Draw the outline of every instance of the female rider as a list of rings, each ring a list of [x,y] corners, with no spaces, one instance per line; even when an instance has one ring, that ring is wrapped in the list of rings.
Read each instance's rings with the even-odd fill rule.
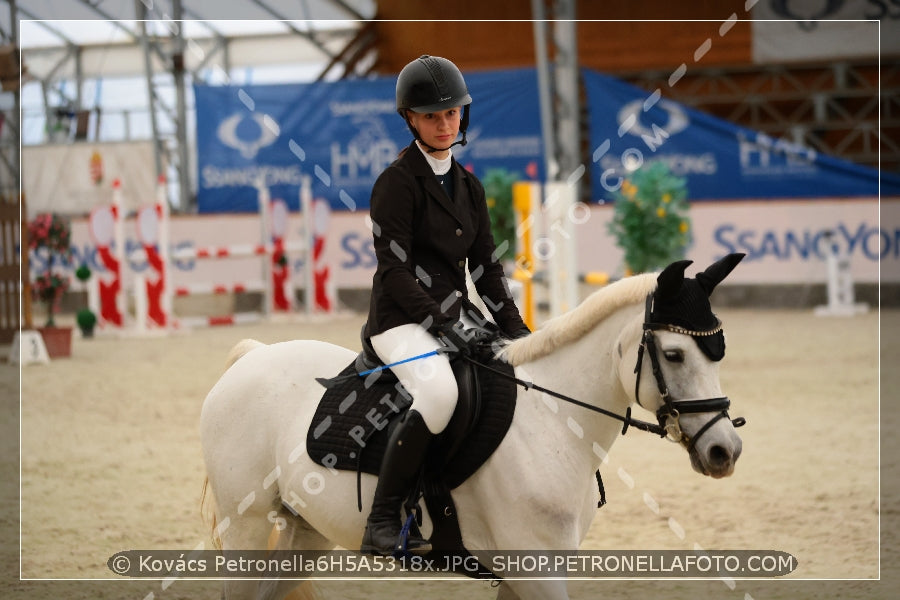
[[[496,257],[483,186],[475,176],[460,166],[451,153],[452,145],[465,144],[471,98],[459,68],[446,58],[424,55],[407,64],[398,76],[396,87],[396,108],[415,138],[394,163],[381,172],[373,188],[370,207],[377,263],[366,330],[376,354],[387,364],[440,349],[435,355],[391,367],[413,400],[409,410],[391,434],[382,466],[360,551],[384,556],[394,553],[401,530],[400,508],[415,482],[431,439],[446,427],[457,403],[457,387],[447,353],[470,352],[484,337],[482,330],[467,330],[463,322],[474,307],[466,298],[466,267],[471,275],[477,291],[504,335],[513,339],[529,333],[506,286],[503,271]],[[407,542],[407,552],[422,554],[432,549],[428,541],[411,535]]]

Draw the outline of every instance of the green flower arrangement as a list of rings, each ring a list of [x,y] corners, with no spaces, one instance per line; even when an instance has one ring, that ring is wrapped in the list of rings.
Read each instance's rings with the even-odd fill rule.
[[[494,242],[499,251],[498,261],[514,260],[516,252],[516,219],[513,204],[513,184],[521,179],[521,175],[499,168],[486,170],[485,176],[481,178],[484,188]]]
[[[615,203],[614,216],[607,229],[615,238],[618,246],[623,250],[627,273],[644,273],[663,268],[673,261],[683,258],[685,250],[691,241],[691,223],[688,215],[689,209],[685,179],[673,175],[665,163],[653,162],[635,171],[629,179],[625,179],[614,195]]]

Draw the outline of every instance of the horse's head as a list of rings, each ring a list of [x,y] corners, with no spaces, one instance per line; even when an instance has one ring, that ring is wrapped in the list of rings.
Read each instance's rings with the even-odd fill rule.
[[[716,478],[731,475],[743,445],[734,428],[743,424],[743,419],[732,419],[728,416],[729,400],[721,391],[719,379],[719,364],[725,353],[725,341],[721,323],[712,311],[708,298],[716,285],[724,279],[745,255],[731,254],[713,264],[693,279],[685,278],[684,273],[691,261],[678,261],[667,267],[658,276],[656,290],[647,297],[640,344],[637,351],[637,363],[631,376],[635,378],[634,400],[643,407],[656,413],[660,426],[665,428],[669,439],[682,445],[688,450],[694,470]],[[622,381],[627,381],[624,370],[629,365],[621,365]]]

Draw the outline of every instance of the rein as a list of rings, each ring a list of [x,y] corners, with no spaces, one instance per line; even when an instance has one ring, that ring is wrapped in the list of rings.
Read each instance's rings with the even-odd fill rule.
[[[636,375],[635,390],[635,401],[643,407],[639,397],[640,377],[645,351],[650,358],[652,372],[664,404],[656,411],[657,424],[631,418],[631,406],[627,408],[624,416],[602,408],[594,406],[495,369],[467,355],[463,355],[464,360],[515,382],[526,390],[533,389],[578,406],[623,422],[622,435],[626,433],[630,426],[664,437],[674,442],[684,444],[690,452],[699,438],[717,422],[724,418],[730,419],[734,427],[742,427],[747,421],[741,417],[731,419],[727,411],[731,403],[727,396],[692,400],[675,400],[670,394],[661,369],[654,330],[662,329],[694,337],[702,337],[716,334],[722,330],[721,320],[712,330],[695,331],[669,324],[651,322],[653,295],[647,294],[642,338],[634,371]],[[705,424],[692,436],[688,436],[681,430],[679,419],[682,414],[713,412],[719,412]]]
[[[667,434],[667,429],[659,425],[631,418],[631,407],[628,407],[624,416],[602,408],[594,406],[543,387],[493,368],[467,355],[463,355],[464,359],[473,364],[514,382],[523,387],[526,391],[533,389],[578,406],[607,416],[623,422],[622,434],[625,434],[630,425],[640,430],[656,434],[664,438]]]

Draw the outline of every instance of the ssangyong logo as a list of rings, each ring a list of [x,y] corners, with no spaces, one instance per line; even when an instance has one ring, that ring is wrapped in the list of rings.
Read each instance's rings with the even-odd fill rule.
[[[664,99],[659,100],[655,106],[665,112],[668,118],[666,123],[658,123],[654,122],[649,124],[641,121],[647,116],[643,106],[645,101],[638,99],[624,105],[617,115],[618,123],[620,127],[631,119],[632,123],[627,132],[636,136],[643,136],[656,137],[655,127],[664,131],[670,137],[682,131],[688,127],[689,121],[687,114],[678,104]]]
[[[273,144],[280,134],[280,127],[270,116],[262,113],[254,112],[248,115],[244,113],[235,113],[221,122],[217,130],[217,137],[226,146],[238,150],[245,159],[254,159],[260,149]]]

